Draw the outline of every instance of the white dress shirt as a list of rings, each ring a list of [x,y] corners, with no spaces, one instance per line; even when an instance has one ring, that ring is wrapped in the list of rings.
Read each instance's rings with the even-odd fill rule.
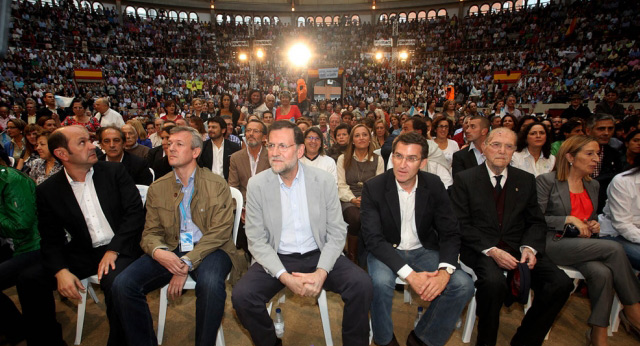
[[[212,139],[212,164],[211,171],[214,173],[224,177],[223,168],[224,143],[224,139],[221,144],[219,148]]]
[[[469,146],[469,150],[473,152],[476,158],[476,161],[478,165],[479,165],[485,162],[486,158],[483,153],[482,153],[478,150],[473,142],[471,142]]]
[[[553,170],[555,163],[556,159],[554,155],[550,155],[550,157],[546,158],[541,155],[536,162],[535,158],[530,153],[526,147],[522,151],[518,152],[514,152],[512,157],[511,164],[512,166],[526,171],[532,174],[537,177],[538,175],[550,172]]]
[[[630,174],[624,172],[615,176],[608,187],[607,192],[607,200],[603,210],[603,214],[599,215],[600,228],[600,234],[613,237],[620,236],[633,243],[640,244],[640,199],[639,195],[640,189],[640,173]]]
[[[121,114],[110,108],[103,114],[97,112],[96,116],[100,121],[100,127],[104,127],[112,125],[120,128],[125,125],[124,121]]]
[[[71,186],[77,201],[80,207],[89,231],[92,242],[94,248],[109,244],[114,235],[114,233],[103,212],[96,192],[92,177],[94,172],[92,167],[86,174],[84,182],[76,182],[70,177],[65,168],[65,174]]]
[[[321,155],[319,154],[312,160],[305,156],[303,156],[300,160],[304,165],[318,168],[328,172],[333,176],[337,185],[337,169],[336,162],[332,158],[325,155]]]

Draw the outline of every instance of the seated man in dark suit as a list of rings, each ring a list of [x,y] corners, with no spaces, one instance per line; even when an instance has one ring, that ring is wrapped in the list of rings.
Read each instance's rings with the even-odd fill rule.
[[[544,217],[538,205],[535,179],[533,175],[509,165],[512,155],[516,148],[516,133],[503,127],[491,131],[484,144],[485,164],[463,171],[455,177],[451,196],[454,211],[458,218],[462,232],[461,261],[473,269],[478,278],[475,283],[476,291],[478,326],[477,345],[496,345],[500,311],[509,290],[503,271],[517,269],[518,263],[526,263],[531,272],[531,287],[536,295],[532,304],[511,342],[511,346],[528,345],[541,345],[555,318],[568,298],[573,288],[571,280],[553,263],[544,254],[547,228]]]
[[[393,168],[366,182],[363,189],[361,210],[362,236],[369,254],[367,260],[369,273],[372,278],[374,292],[371,313],[374,340],[377,345],[399,345],[394,335],[391,317],[392,300],[396,276],[403,278],[424,300],[432,302],[426,312],[408,338],[407,345],[444,345],[449,338],[462,311],[474,293],[472,279],[459,269],[458,260],[461,234],[446,190],[439,177],[421,170],[427,163],[428,145],[426,139],[418,133],[411,132],[399,135],[394,142],[392,156]]]
[[[214,173],[223,176],[225,180],[228,180],[229,174],[230,156],[241,148],[239,144],[234,143],[227,139],[225,139],[225,133],[228,131],[226,121],[219,116],[208,119],[208,131],[210,139],[205,142],[200,156],[198,159],[198,163],[200,167],[208,168]]]
[[[125,135],[120,129],[114,126],[109,126],[98,129],[97,135],[97,139],[106,154],[99,157],[99,161],[117,162],[121,162],[136,184],[149,186],[153,181],[153,177],[146,161],[125,151],[124,150]]]
[[[487,118],[480,116],[476,116],[471,118],[465,131],[465,138],[469,146],[453,154],[452,163],[452,172],[454,180],[458,172],[474,167],[483,163],[485,159],[483,155],[484,146],[484,142],[490,129],[490,122]]]
[[[27,269],[18,280],[17,287],[26,325],[34,329],[27,336],[28,345],[64,345],[61,326],[55,319],[55,304],[52,292],[56,287],[61,296],[80,300],[79,290],[86,289],[79,280],[97,273],[105,297],[110,327],[108,346],[126,345],[121,324],[113,309],[111,295],[111,285],[115,277],[141,254],[139,243],[144,223],[144,211],[139,192],[123,165],[98,161],[94,146],[91,142],[87,130],[80,126],[70,126],[57,129],[48,140],[49,149],[65,167],[36,188],[37,198],[38,221],[41,238],[42,262]],[[67,232],[71,238],[67,242]]]

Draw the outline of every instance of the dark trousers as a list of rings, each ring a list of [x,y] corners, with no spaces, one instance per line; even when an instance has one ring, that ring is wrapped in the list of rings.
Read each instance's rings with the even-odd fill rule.
[[[113,287],[113,297],[118,315],[122,323],[126,336],[127,343],[123,342],[120,346],[153,346],[158,344],[153,328],[153,320],[146,299],[146,294],[169,283],[173,275],[165,267],[147,255],[143,255],[115,280]],[[226,297],[225,280],[232,266],[229,256],[223,250],[216,250],[205,257],[196,269],[189,273],[196,282],[196,346],[215,345],[217,332],[223,316]],[[187,253],[175,251],[179,258]]]
[[[22,340],[26,337],[26,329],[23,321],[22,316],[11,299],[6,295],[2,291],[16,285],[16,281],[24,269],[40,261],[40,251],[36,250],[14,256],[8,245],[2,247],[0,256],[3,260],[0,263],[0,335],[5,335],[7,339],[11,343],[16,343]]]
[[[544,255],[539,255],[535,266],[531,273],[531,288],[534,292],[534,298],[531,306],[511,342],[512,346],[529,345],[541,345],[556,317],[567,300],[573,288],[572,280]],[[475,284],[477,290],[476,294],[478,323],[478,330],[477,345],[495,345],[497,341],[500,311],[509,290],[504,273],[504,269],[500,268],[492,258],[472,251],[463,247],[461,253],[461,261],[473,269],[478,278]],[[518,261],[522,255],[518,252],[512,254]]]
[[[25,270],[18,280],[17,288],[24,318],[25,325],[35,329],[27,335],[28,346],[36,346],[43,345],[50,346],[63,345],[62,331],[61,326],[56,320],[55,303],[53,293],[57,288],[57,282],[54,274],[44,268],[43,263],[38,263]],[[111,286],[116,276],[136,259],[131,257],[120,255],[115,262],[116,269],[103,276],[100,284],[105,296],[105,300],[110,328],[109,338],[107,345],[112,346],[120,346],[125,344],[124,335],[121,324],[115,313],[111,293]],[[106,245],[83,253],[65,253],[70,272],[81,279],[97,274],[98,265],[106,250]]]
[[[372,284],[369,275],[360,268],[343,256],[339,256],[332,270],[328,275],[324,283],[324,289],[340,294],[344,304],[342,331],[342,345],[359,346],[369,345],[369,323],[368,319],[369,309],[372,299]],[[243,326],[248,330],[255,345],[260,346],[273,346],[276,342],[276,336],[273,321],[267,313],[266,305],[284,286],[280,281],[266,272],[260,264],[254,263],[235,286],[232,292],[232,303]],[[298,272],[307,273],[314,272],[320,256],[320,250],[305,254],[279,255],[280,260],[288,272]]]

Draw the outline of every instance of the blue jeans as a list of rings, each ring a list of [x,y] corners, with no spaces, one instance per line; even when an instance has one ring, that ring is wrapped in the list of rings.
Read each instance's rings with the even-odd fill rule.
[[[113,284],[112,293],[115,308],[121,320],[125,332],[128,345],[133,346],[157,345],[157,339],[153,329],[153,322],[146,299],[146,294],[168,284],[173,275],[159,263],[146,254],[133,263],[117,276]],[[224,311],[226,297],[225,280],[231,269],[231,261],[228,255],[222,250],[216,250],[205,257],[199,266],[189,274],[196,280],[196,345],[214,345]],[[179,257],[185,254],[174,250]]]
[[[600,238],[601,239],[613,240],[618,242],[622,245],[627,256],[634,270],[640,270],[640,244],[634,243],[629,241],[622,236],[610,237],[612,236],[605,236]]]
[[[419,339],[431,346],[445,345],[453,332],[456,323],[464,308],[474,294],[474,288],[472,280],[468,275],[458,268],[451,277],[448,284],[440,296],[433,300],[415,328],[415,332]],[[368,268],[373,284],[373,299],[371,307],[371,317],[374,340],[376,344],[388,344],[393,338],[393,323],[391,318],[392,302],[397,274],[382,262],[369,253],[367,258]],[[419,272],[428,271],[432,272],[438,270],[439,258],[439,251],[420,248],[408,251],[396,250],[397,254],[401,256],[411,268]]]

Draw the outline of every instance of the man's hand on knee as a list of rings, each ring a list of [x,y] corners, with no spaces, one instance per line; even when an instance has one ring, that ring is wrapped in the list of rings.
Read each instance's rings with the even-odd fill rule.
[[[73,274],[67,269],[61,269],[55,276],[57,280],[57,289],[59,293],[65,297],[72,299],[82,299],[78,291],[84,291],[85,289],[80,280]]]

